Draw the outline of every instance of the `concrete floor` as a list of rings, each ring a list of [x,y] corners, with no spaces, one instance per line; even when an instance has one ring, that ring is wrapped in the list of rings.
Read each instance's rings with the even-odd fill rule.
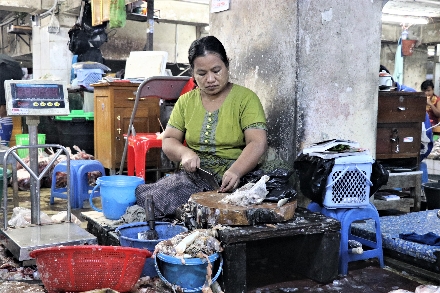
[[[300,276],[287,274],[281,268],[273,269],[260,264],[250,265],[251,274],[248,281],[248,292],[257,293],[262,292],[271,293],[294,292],[345,292],[349,293],[372,292],[384,293],[399,289],[403,289],[414,292],[417,287],[423,284],[427,284],[440,285],[440,283],[435,284],[432,280],[416,277],[405,270],[406,266],[404,263],[402,268],[394,268],[387,266],[383,269],[380,268],[376,260],[358,261],[350,264],[348,276],[342,276],[335,280],[329,284],[320,284],[309,279],[304,278]],[[42,188],[40,194],[41,199],[40,204],[40,210],[50,216],[56,214],[61,211],[65,211],[67,207],[65,200],[56,198],[54,206],[49,204],[50,196],[50,188]],[[93,210],[86,201],[84,209],[72,209],[72,214],[82,221],[81,227],[86,228],[88,223],[81,218],[81,212]],[[31,203],[29,192],[19,191],[19,201],[21,207],[30,208]],[[96,198],[93,203],[100,208],[100,198]],[[8,198],[12,197],[12,191],[9,187],[8,192]],[[9,199],[10,205],[9,209],[12,213],[12,199]]]

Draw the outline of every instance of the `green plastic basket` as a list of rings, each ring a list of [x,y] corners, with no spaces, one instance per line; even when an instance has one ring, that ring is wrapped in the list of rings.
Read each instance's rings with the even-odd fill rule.
[[[19,146],[29,145],[29,134],[17,134],[15,135],[16,141],[16,145]],[[17,154],[18,154],[20,158],[25,158],[29,156],[29,149],[17,149]],[[38,134],[38,139],[37,137],[38,144],[45,144],[46,134]],[[38,148],[39,154],[42,154],[44,150],[43,148]]]

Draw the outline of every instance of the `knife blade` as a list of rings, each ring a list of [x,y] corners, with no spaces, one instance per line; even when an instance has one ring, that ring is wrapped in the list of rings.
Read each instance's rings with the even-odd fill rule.
[[[196,171],[200,177],[204,180],[215,190],[221,189],[220,188],[220,186],[215,178],[215,176],[209,172],[203,169],[197,167],[196,170]]]

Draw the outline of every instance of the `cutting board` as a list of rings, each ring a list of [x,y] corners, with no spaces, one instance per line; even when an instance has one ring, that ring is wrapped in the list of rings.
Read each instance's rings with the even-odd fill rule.
[[[219,224],[223,225],[238,226],[252,225],[266,223],[276,223],[286,221],[293,218],[297,204],[296,200],[292,200],[279,208],[276,203],[263,202],[262,204],[248,206],[244,207],[219,202],[229,193],[219,193],[215,191],[195,193],[191,196],[188,202],[191,211],[199,227],[212,226]]]

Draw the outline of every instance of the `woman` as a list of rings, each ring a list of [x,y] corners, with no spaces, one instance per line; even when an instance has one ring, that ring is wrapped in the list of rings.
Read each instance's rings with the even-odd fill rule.
[[[431,121],[431,126],[433,126],[439,123],[440,111],[440,104],[438,98],[434,93],[434,85],[432,81],[433,80],[425,80],[421,85],[421,90],[426,93],[425,94],[427,99],[426,110],[427,114],[428,113],[430,121]]]
[[[162,149],[171,161],[181,161],[181,170],[175,174],[163,178],[156,183],[141,185],[136,189],[137,204],[143,206],[146,194],[152,194],[155,207],[155,214],[156,218],[173,215],[177,207],[185,203],[192,194],[203,191],[212,190],[194,172],[200,167],[213,173],[217,179],[221,181],[220,192],[230,192],[239,186],[240,180],[244,175],[255,168],[267,148],[266,124],[265,115],[260,101],[256,94],[247,88],[229,82],[229,61],[222,43],[216,38],[212,36],[207,36],[193,42],[190,47],[188,59],[197,88],[181,96],[178,100],[172,112],[163,136]]]

